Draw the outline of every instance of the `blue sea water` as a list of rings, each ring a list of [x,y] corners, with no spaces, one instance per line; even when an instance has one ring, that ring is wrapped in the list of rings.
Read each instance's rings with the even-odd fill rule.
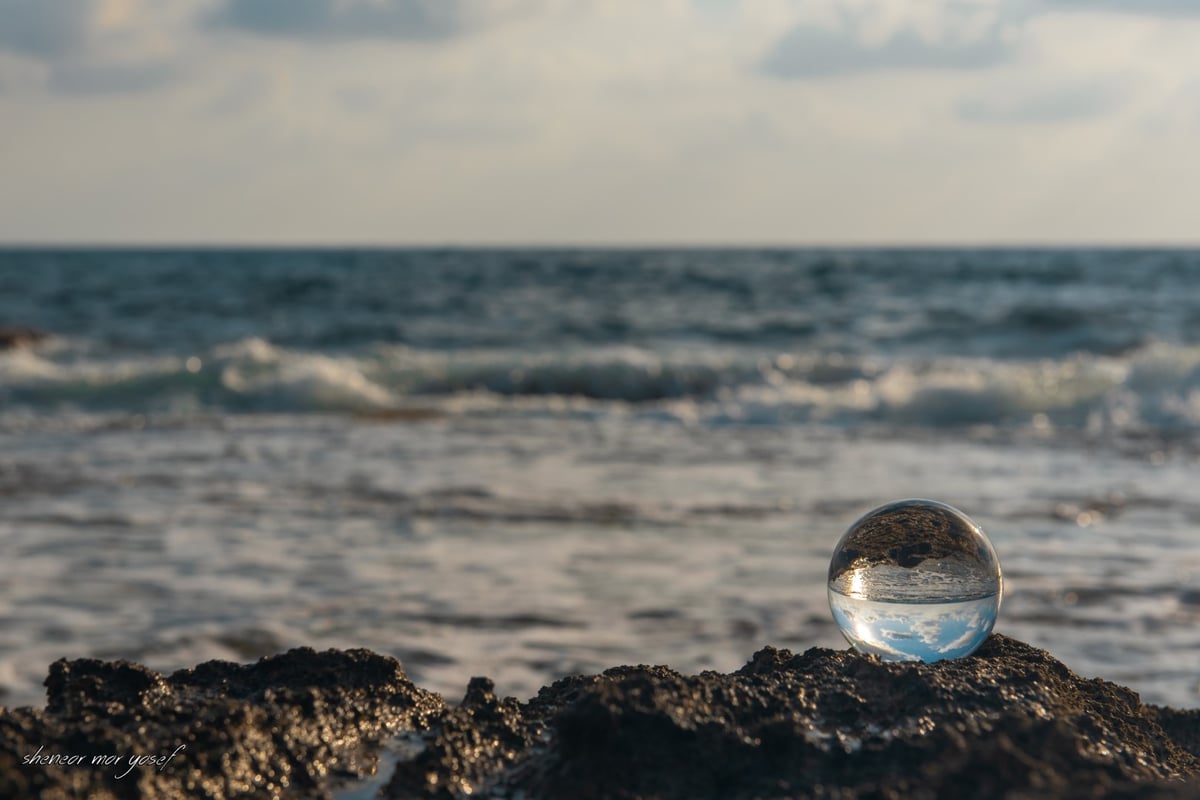
[[[47,663],[62,656],[130,657],[167,670],[208,658],[250,659],[291,646],[368,647],[397,655],[418,682],[456,697],[473,674],[493,675],[500,691],[524,697],[558,675],[628,663],[667,663],[682,670],[735,668],[760,646],[844,646],[825,602],[825,570],[836,539],[862,512],[898,497],[931,496],[965,510],[987,530],[1005,568],[1006,598],[996,629],[1047,648],[1078,672],[1121,681],[1155,702],[1200,706],[1200,503],[1194,487],[1200,448],[1200,252],[1099,250],[174,250],[0,250],[0,323],[36,326],[50,338],[0,355],[0,703],[36,703]]]

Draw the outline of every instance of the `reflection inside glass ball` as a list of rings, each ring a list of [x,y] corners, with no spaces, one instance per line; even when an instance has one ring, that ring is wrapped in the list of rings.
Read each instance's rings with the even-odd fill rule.
[[[828,593],[832,613],[845,638],[859,651],[876,654],[885,660],[932,661],[966,656],[975,651],[992,631],[1000,606],[1002,583],[999,562],[988,538],[970,518],[956,509],[935,501],[914,499],[891,503],[868,513],[852,525],[837,544],[829,568]]]

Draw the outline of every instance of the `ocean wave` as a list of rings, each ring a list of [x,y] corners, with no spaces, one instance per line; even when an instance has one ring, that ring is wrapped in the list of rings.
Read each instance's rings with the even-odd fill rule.
[[[977,425],[1024,426],[1039,430],[1069,429],[1092,433],[1133,432],[1190,433],[1200,431],[1200,348],[1156,343],[1117,357],[1082,353],[1060,359],[1005,361],[983,358],[895,359],[826,354],[686,349],[660,352],[628,346],[535,354],[485,350],[454,352],[381,347],[354,353],[313,352],[279,347],[259,337],[221,345],[203,353],[135,358],[105,358],[83,349],[21,350],[0,354],[0,406],[7,412],[50,414],[72,410],[139,413],[176,412],[386,413],[420,406],[455,413],[503,409],[560,411],[564,408],[621,409],[691,421],[758,424],[817,423],[843,425],[870,422],[901,428],[946,428]]]

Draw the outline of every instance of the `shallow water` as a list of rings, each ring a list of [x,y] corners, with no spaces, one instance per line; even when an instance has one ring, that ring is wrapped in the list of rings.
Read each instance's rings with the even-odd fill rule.
[[[398,656],[416,681],[457,699],[473,674],[493,676],[499,693],[526,697],[557,676],[625,663],[667,663],[682,671],[736,668],[758,647],[845,646],[827,607],[826,572],[834,542],[861,513],[898,497],[931,496],[964,510],[987,531],[1005,570],[1005,601],[996,630],[1047,648],[1079,673],[1129,684],[1150,701],[1200,706],[1200,555],[1193,536],[1200,512],[1194,489],[1200,447],[1200,319],[1187,301],[1200,286],[1200,257],[1189,253],[544,253],[0,253],[0,320],[40,325],[58,336],[32,350],[0,353],[0,680],[7,705],[39,702],[47,663],[62,656],[130,657],[167,671],[210,658],[248,660],[292,646],[367,647]]]

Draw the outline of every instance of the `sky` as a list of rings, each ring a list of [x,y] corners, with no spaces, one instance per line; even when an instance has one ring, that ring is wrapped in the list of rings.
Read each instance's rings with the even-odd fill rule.
[[[0,0],[0,243],[574,245],[1200,244],[1200,2],[1189,0],[236,0]]]

